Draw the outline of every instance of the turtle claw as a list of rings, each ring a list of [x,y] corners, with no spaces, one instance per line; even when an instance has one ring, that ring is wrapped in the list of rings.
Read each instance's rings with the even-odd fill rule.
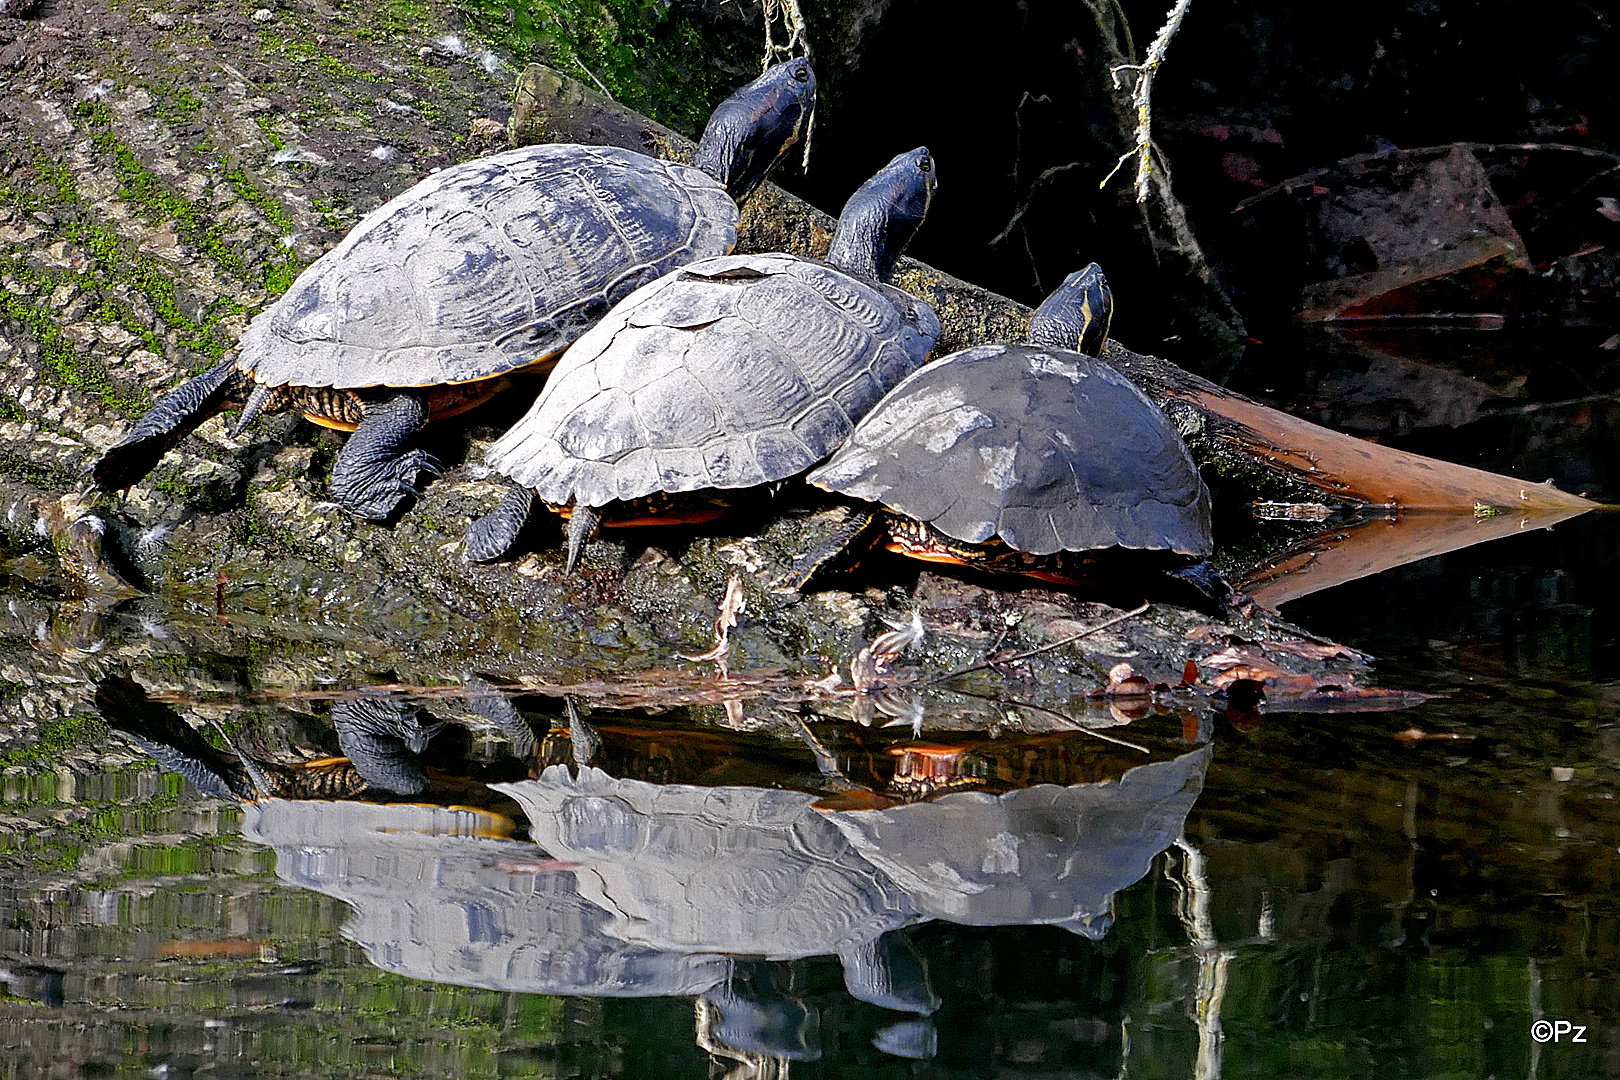
[[[392,518],[408,500],[421,498],[422,492],[415,482],[419,474],[439,475],[436,461],[421,451],[411,451],[379,462],[345,464],[342,454],[333,471],[330,487],[335,500],[355,515],[369,521],[384,522]]]

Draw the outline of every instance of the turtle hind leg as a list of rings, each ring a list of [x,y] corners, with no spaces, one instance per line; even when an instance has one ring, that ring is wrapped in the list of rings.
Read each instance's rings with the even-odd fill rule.
[[[853,549],[859,552],[870,546],[877,539],[880,517],[874,508],[858,509],[826,539],[796,563],[794,570],[780,580],[779,586],[802,591],[814,577]]]
[[[113,491],[133,485],[147,475],[165,453],[213,415],[241,402],[251,380],[237,369],[233,358],[223,362],[208,371],[189,380],[159,400],[123,439],[103,453],[87,470],[93,484],[103,491]]]
[[[405,444],[419,432],[429,418],[425,396],[421,392],[401,391],[365,402],[362,419],[337,456],[328,486],[334,499],[347,510],[366,520],[383,523],[392,517],[409,498],[421,495],[414,484],[421,472],[437,476],[443,469],[438,460],[421,449],[405,449]]]
[[[491,562],[505,557],[517,546],[521,533],[533,518],[535,494],[533,490],[520,484],[513,484],[493,510],[474,521],[468,529],[464,539],[464,555],[471,562]]]

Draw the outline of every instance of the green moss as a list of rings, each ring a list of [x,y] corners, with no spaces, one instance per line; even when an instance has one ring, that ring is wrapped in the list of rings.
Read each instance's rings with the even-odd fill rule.
[[[103,742],[108,738],[108,727],[98,716],[81,715],[66,718],[45,726],[36,740],[29,745],[13,748],[0,755],[0,768],[31,762],[50,762],[60,757],[68,750]]]
[[[346,231],[352,222],[333,204],[318,197],[311,197],[310,205],[321,217],[322,223],[325,227],[338,231]]]
[[[260,30],[260,37],[265,46],[302,63],[312,64],[326,74],[346,79],[371,83],[379,83],[387,80],[382,73],[363,70],[346,63],[324,50],[308,37],[289,38],[270,30]]]
[[[161,88],[146,87],[153,99],[153,111],[161,118],[171,123],[180,123],[193,119],[202,112],[202,101],[177,78]]]
[[[30,298],[0,291],[0,316],[18,323],[26,329],[40,346],[42,361],[66,385],[99,395],[107,405],[128,417],[135,417],[144,412],[147,402],[144,393],[131,397],[117,390],[102,364],[80,354],[78,347],[64,335],[55,314],[31,302]],[[0,260],[0,273],[28,274],[27,268],[7,260]],[[47,286],[54,284],[46,279]]]
[[[298,270],[289,262],[271,264],[265,268],[264,283],[266,291],[277,296],[286,291],[295,279]]]
[[[206,253],[225,270],[243,280],[252,276],[243,254],[226,241],[228,226],[215,220],[215,214],[176,193],[142,164],[136,153],[118,139],[111,127],[111,111],[103,104],[82,103],[78,108],[95,146],[110,157],[126,200],[149,221],[170,221],[186,240]],[[138,265],[134,276],[164,314],[165,321],[192,334],[186,344],[217,358],[230,343],[216,339],[181,316],[174,301],[173,273],[148,257],[131,257]],[[292,232],[294,222],[277,200],[253,184],[241,168],[225,174],[237,195],[260,212],[270,226],[282,235]],[[95,225],[81,225],[79,239],[109,266],[120,263],[119,240],[111,231]]]
[[[65,207],[73,206],[79,203],[78,193],[70,169],[37,155],[33,166],[41,178],[53,187],[54,204]]]
[[[259,211],[269,225],[283,237],[294,233],[295,222],[276,199],[255,185],[243,169],[238,168],[225,175],[239,197]],[[263,279],[266,290],[273,296],[279,295],[287,289],[296,276],[296,263],[289,250],[288,257],[282,261],[268,264],[263,271]]]
[[[702,130],[713,107],[731,91],[734,78],[713,64],[714,44],[706,40],[700,11],[683,6],[634,0],[532,0],[530,4],[513,6],[501,0],[465,0],[461,7],[473,18],[480,32],[521,64],[532,60],[548,64],[588,83],[600,82],[614,99],[689,135]]]
[[[79,114],[85,118],[93,144],[112,158],[113,167],[118,176],[128,201],[154,221],[172,220],[181,228],[194,233],[201,230],[202,210],[171,190],[157,177],[143,166],[135,153],[118,139],[111,129],[112,115],[106,104],[85,102],[78,106]]]
[[[273,127],[274,119],[269,113],[257,113],[254,118],[262,133],[274,149],[279,150],[284,149],[284,142],[275,131]]]

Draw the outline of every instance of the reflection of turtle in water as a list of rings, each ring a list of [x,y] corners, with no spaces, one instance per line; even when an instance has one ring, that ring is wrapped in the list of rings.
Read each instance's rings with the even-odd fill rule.
[[[534,780],[492,785],[525,807],[533,840],[551,857],[576,865],[580,892],[614,916],[603,930],[621,940],[672,953],[715,953],[781,959],[836,954],[842,962],[846,988],[855,997],[887,1009],[926,1015],[940,1006],[920,956],[902,928],[916,919],[913,908],[888,877],[854,854],[849,843],[813,806],[816,795],[776,788],[658,784],[614,777],[597,768],[552,766]]]
[[[426,421],[457,414],[493,396],[508,372],[552,361],[621,298],[674,267],[732,249],[742,200],[797,136],[814,96],[815,79],[806,60],[796,59],[774,67],[720,106],[709,123],[693,168],[615,148],[557,144],[506,151],[440,171],[361,220],[335,248],[306,269],[279,300],[256,317],[242,336],[239,353],[164,397],[90,469],[95,486],[110,491],[136,483],[175,444],[216,412],[240,405],[239,432],[261,411],[293,408],[318,424],[354,432],[333,464],[330,488],[337,502],[364,519],[387,520],[412,493],[418,473],[438,473],[438,461],[408,443]]]
[[[490,448],[485,460],[519,485],[468,531],[467,555],[482,562],[511,550],[535,497],[570,514],[568,569],[572,568],[598,524],[637,524],[672,515],[703,521],[720,513],[708,493],[766,485],[799,474],[830,453],[878,398],[924,360],[941,326],[928,304],[886,284],[899,255],[925,217],[936,183],[935,163],[925,147],[898,156],[853,195],[843,210],[826,262],[780,254],[720,257],[696,262],[641,289],[615,308],[565,356],[530,412]],[[682,495],[691,497],[686,508],[666,504]],[[664,502],[648,513],[649,496]]]
[[[807,558],[791,581],[800,587],[856,537],[884,533],[890,548],[913,557],[1070,583],[1086,580],[1095,552],[1113,548],[1159,553],[1178,565],[1210,554],[1210,498],[1186,447],[1164,413],[1117,370],[1077,348],[1096,352],[1105,340],[1112,299],[1100,269],[1094,264],[1072,276],[1034,314],[1028,344],[983,345],[963,350],[914,372],[871,410],[834,456],[806,477],[811,484],[867,502],[840,536]]]
[[[151,700],[143,686],[126,676],[108,676],[97,685],[96,702],[102,717],[109,727],[124,734],[159,765],[186,778],[204,794],[247,803],[268,796],[295,798],[339,799],[355,797],[368,789],[369,783],[349,760],[342,758],[321,759],[294,766],[256,760],[212,746],[171,707]]]
[[[205,794],[249,803],[268,797],[308,800],[333,800],[427,794],[452,797],[457,802],[485,803],[491,801],[484,783],[430,769],[426,755],[430,742],[443,726],[403,697],[384,693],[365,693],[333,700],[330,718],[342,756],[324,757],[293,764],[262,760],[232,749],[216,749],[166,704],[152,701],[140,684],[124,676],[109,676],[97,686],[96,701],[108,726],[123,733],[161,766],[183,776]],[[529,750],[534,750],[534,732],[513,712],[512,742],[527,734]]]

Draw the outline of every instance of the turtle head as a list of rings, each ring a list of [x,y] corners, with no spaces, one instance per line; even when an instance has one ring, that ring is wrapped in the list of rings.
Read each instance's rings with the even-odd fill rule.
[[[892,275],[895,264],[925,218],[937,184],[937,165],[926,146],[898,155],[852,195],[843,208],[826,261],[843,271],[887,282]]]
[[[729,97],[713,113],[702,138],[696,158],[696,166],[715,178],[740,205],[753,191],[788,148],[799,139],[815,101],[816,79],[807,58],[798,57],[774,66]]]
[[[1030,343],[1050,348],[1061,348],[1100,357],[1107,339],[1113,304],[1112,294],[1100,266],[1095,261],[1082,270],[1070,274],[1059,288],[1044,300],[1032,317],[1028,334]]]

